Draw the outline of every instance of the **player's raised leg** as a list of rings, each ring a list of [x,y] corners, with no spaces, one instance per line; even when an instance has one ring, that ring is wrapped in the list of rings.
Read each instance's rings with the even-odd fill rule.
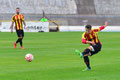
[[[80,55],[81,59],[83,56],[84,60],[85,64],[86,64],[87,68],[86,67],[83,71],[91,70],[89,57],[87,57],[91,55],[89,54],[92,49],[93,48],[89,47],[87,48],[82,52],[84,53],[82,53],[77,50],[74,51],[79,55]]]
[[[83,56],[81,52],[78,52],[80,51],[76,49],[75,52],[76,54],[80,55],[81,59]]]

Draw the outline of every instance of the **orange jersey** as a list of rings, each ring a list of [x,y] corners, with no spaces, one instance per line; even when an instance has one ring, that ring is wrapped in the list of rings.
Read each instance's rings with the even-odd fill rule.
[[[17,15],[16,13],[12,18],[12,22],[15,22],[15,29],[18,30],[23,30],[23,24],[24,16],[21,14]]]
[[[82,43],[86,44],[86,41],[92,41],[96,43],[100,43],[99,39],[98,38],[97,33],[105,28],[106,27],[102,26],[101,27],[94,29],[92,29],[90,34],[86,34],[86,33],[85,31],[82,35]]]

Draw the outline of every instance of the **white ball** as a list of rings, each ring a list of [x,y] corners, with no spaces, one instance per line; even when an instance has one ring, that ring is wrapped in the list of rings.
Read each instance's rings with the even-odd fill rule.
[[[34,58],[32,54],[27,54],[26,53],[25,58],[28,62],[31,62]]]

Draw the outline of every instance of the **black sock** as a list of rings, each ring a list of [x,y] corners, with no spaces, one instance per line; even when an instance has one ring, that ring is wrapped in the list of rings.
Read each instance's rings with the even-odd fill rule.
[[[21,47],[23,46],[22,43],[22,39],[20,39],[20,43]]]
[[[20,43],[20,39],[19,38],[16,42],[16,45],[19,41]]]
[[[89,53],[90,51],[90,49],[85,49],[83,53],[82,52],[83,56],[84,56],[84,55]]]
[[[90,57],[86,56],[84,58],[85,65],[86,63],[87,68],[91,69],[90,64],[89,58]]]

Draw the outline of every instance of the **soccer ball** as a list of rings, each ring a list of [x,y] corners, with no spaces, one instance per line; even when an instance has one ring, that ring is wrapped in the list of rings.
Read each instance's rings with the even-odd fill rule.
[[[32,54],[27,54],[26,53],[25,58],[28,62],[31,62],[34,58]]]

